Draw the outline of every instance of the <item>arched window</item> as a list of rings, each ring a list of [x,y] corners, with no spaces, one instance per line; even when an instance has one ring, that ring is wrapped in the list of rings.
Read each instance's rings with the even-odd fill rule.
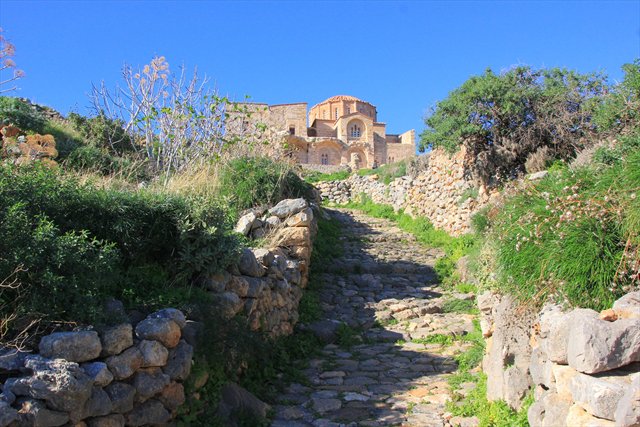
[[[326,154],[321,154],[321,164],[324,165],[328,165],[329,163],[329,158],[328,154],[324,153]]]
[[[351,137],[357,138],[361,136],[361,128],[355,124],[350,127],[350,131],[349,132]]]

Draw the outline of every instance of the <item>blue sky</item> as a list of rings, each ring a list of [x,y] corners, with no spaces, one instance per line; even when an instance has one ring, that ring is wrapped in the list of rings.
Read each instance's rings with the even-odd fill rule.
[[[164,55],[174,69],[183,64],[211,76],[221,93],[271,104],[307,101],[310,106],[336,94],[351,94],[375,104],[390,133],[398,133],[414,127],[419,133],[424,127],[422,118],[429,108],[472,75],[481,73],[489,66],[496,72],[520,63],[540,67],[565,67],[583,72],[605,70],[613,80],[621,78],[620,65],[640,56],[640,1],[544,1],[358,2],[248,1],[228,2],[206,1],[26,1],[0,0],[0,26],[17,50],[16,63],[26,74],[16,95],[29,98],[64,112],[86,112],[91,84],[103,80],[111,87],[117,82],[122,64],[143,65],[156,55]]]

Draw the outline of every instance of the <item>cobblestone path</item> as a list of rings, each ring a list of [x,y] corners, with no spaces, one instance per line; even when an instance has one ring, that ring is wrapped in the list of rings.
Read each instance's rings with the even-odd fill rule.
[[[443,312],[443,306],[453,299],[473,299],[473,294],[447,294],[439,287],[433,267],[442,251],[421,246],[413,236],[404,232],[386,220],[370,218],[355,211],[335,210],[329,213],[343,225],[344,255],[321,275],[322,284],[320,294],[323,319],[318,325],[325,325],[327,330],[339,322],[350,326],[344,330],[357,331],[350,346],[329,344],[323,348],[321,357],[312,360],[305,374],[308,379],[305,385],[292,383],[279,399],[272,427],[379,426],[447,426],[445,404],[451,397],[446,377],[457,368],[452,355],[464,349],[464,344],[457,341],[448,345],[422,343],[426,337],[436,334],[461,335],[473,329],[473,315]]]

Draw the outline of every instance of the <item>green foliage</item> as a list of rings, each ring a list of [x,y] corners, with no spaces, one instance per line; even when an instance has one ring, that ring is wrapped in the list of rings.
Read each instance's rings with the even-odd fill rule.
[[[324,181],[341,181],[345,180],[350,176],[350,172],[347,170],[341,170],[336,172],[330,173],[323,173],[316,171],[305,171],[304,176],[304,180],[309,183],[314,183]]]
[[[480,422],[478,426],[485,427],[528,427],[527,414],[528,409],[533,401],[533,396],[529,395],[525,400],[521,409],[517,412],[513,410],[503,401],[488,401],[486,397],[486,375],[482,373],[475,377],[476,387],[470,391],[466,397],[462,398],[458,397],[447,403],[446,407],[453,415],[467,417],[477,416]]]
[[[521,66],[498,75],[489,70],[479,76],[473,76],[442,100],[425,120],[427,128],[421,135],[421,149],[441,147],[450,152],[456,152],[463,144],[474,159],[472,172],[476,178],[490,185],[524,172],[524,167],[528,158],[540,150],[551,153],[552,158],[571,158],[583,142],[583,138],[592,132],[592,99],[600,96],[604,88],[603,76],[593,74],[585,75],[561,69],[547,69],[537,70]]]
[[[23,311],[37,313],[44,319],[80,321],[91,318],[98,306],[97,301],[108,296],[119,298],[130,304],[150,305],[172,303],[183,305],[191,297],[200,297],[195,290],[183,287],[199,276],[209,274],[226,267],[236,258],[240,242],[223,211],[211,201],[143,192],[123,192],[93,188],[66,177],[61,173],[36,164],[28,167],[0,166],[0,235],[4,236],[0,242],[0,278],[9,277],[15,268],[22,265],[29,270],[18,274]],[[5,317],[9,308],[1,305]]]
[[[475,199],[478,197],[479,193],[479,189],[476,187],[470,187],[465,190],[460,197],[458,201],[458,205],[462,205],[463,203],[469,199]]]
[[[476,212],[471,218],[472,228],[475,234],[479,235],[483,235],[489,226],[489,219],[487,215],[488,211],[488,207],[485,207]]]
[[[283,199],[310,196],[311,192],[311,187],[299,178],[297,174],[286,163],[280,163],[264,157],[244,157],[234,159],[222,167],[219,174],[219,195],[236,213],[255,206],[275,203]]]
[[[125,153],[136,151],[133,142],[128,134],[124,130],[124,124],[120,121],[107,118],[104,114],[100,114],[94,117],[88,117],[82,116],[76,113],[70,113],[68,119],[87,145],[97,148],[108,153],[121,155]]]
[[[422,338],[418,338],[412,339],[412,342],[418,344],[437,344],[445,346],[450,346],[455,341],[455,337],[453,335],[443,334],[435,334]]]
[[[151,178],[144,163],[135,161],[131,156],[115,156],[104,150],[92,145],[82,145],[70,152],[63,163],[63,167],[80,172],[83,171],[108,176],[117,174],[131,181],[137,181],[148,180]]]
[[[492,220],[491,231],[487,233],[485,244],[495,245],[497,278],[496,286],[525,300],[543,301],[549,294],[558,294],[575,306],[599,309],[608,308],[614,300],[637,286],[638,275],[636,259],[640,235],[640,198],[637,193],[640,186],[640,149],[632,148],[637,136],[629,135],[625,140],[629,145],[623,154],[595,156],[599,164],[574,170],[566,168],[558,170],[536,184],[532,184],[508,200]]]
[[[349,349],[355,345],[362,342],[359,335],[357,331],[345,323],[341,323],[338,327],[336,331],[336,342],[341,348]]]
[[[46,117],[32,106],[18,98],[0,96],[0,123],[5,124],[12,124],[29,133],[38,133],[43,134],[47,122]]]
[[[444,313],[477,313],[477,308],[474,300],[468,300],[452,299],[445,302],[442,308]]]
[[[383,184],[388,184],[395,179],[407,175],[407,160],[401,161],[389,164],[385,164],[375,169],[361,169],[357,171],[357,175],[364,176],[371,175],[375,174],[379,176],[379,181],[385,183]]]
[[[612,131],[616,133],[624,132],[627,129],[633,128],[640,125],[640,59],[636,59],[633,63],[624,64],[622,68],[625,74],[622,82],[611,88],[609,92],[598,101],[594,115],[594,121],[598,128],[602,132],[607,132]]]

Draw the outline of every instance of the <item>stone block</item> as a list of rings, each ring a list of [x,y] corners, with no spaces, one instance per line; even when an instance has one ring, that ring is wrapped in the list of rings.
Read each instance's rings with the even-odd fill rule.
[[[251,230],[255,221],[257,220],[257,216],[254,212],[250,212],[240,218],[235,226],[234,231],[243,235],[247,236]]]
[[[573,404],[569,410],[564,424],[568,427],[613,427],[615,426],[614,422],[594,417],[578,404]]]
[[[131,324],[125,323],[110,327],[109,327],[101,331],[100,336],[102,347],[101,357],[110,356],[119,354],[126,349],[133,346],[133,329]]]
[[[137,347],[140,351],[143,357],[143,364],[140,366],[144,368],[149,367],[158,367],[166,365],[169,351],[160,342],[153,340],[143,340],[138,343]]]
[[[47,358],[64,359],[71,362],[82,362],[94,359],[100,356],[102,350],[102,346],[97,332],[93,331],[80,331],[76,332],[57,332],[46,336],[41,339],[39,346],[40,355]]]
[[[248,276],[255,277],[262,277],[266,272],[266,268],[257,261],[256,257],[251,249],[244,248],[240,256],[238,263],[238,268],[241,273]]]
[[[160,401],[154,399],[150,399],[137,406],[131,411],[125,415],[126,423],[127,426],[137,427],[147,425],[165,425],[171,418],[170,414]]]
[[[112,403],[112,411],[115,413],[123,414],[132,410],[133,408],[136,391],[135,387],[129,384],[120,382],[115,382],[104,388]]]
[[[293,215],[299,212],[308,207],[308,203],[302,197],[297,199],[288,199],[280,201],[279,203],[268,211],[270,215],[283,219]]]
[[[620,319],[614,322],[609,322],[599,319],[598,313],[592,310],[580,309],[574,311],[568,324],[570,332],[568,342],[567,360],[569,365],[581,372],[592,374],[609,370],[624,366],[630,363],[640,361],[640,319]]]
[[[615,412],[619,402],[624,394],[624,388],[621,384],[592,376],[578,373],[570,380],[569,387],[574,401],[582,406],[587,412],[596,417],[613,421],[615,418]]]
[[[107,358],[105,362],[117,381],[119,380],[128,378],[134,374],[136,370],[140,368],[144,362],[143,356],[139,349],[135,347],[131,347],[120,354]]]
[[[112,382],[114,378],[112,373],[109,370],[105,362],[93,362],[81,365],[84,370],[88,376],[92,379],[95,385],[102,387],[106,386]]]
[[[636,427],[640,426],[640,373],[637,373],[632,376],[632,381],[630,386],[626,387],[623,395],[619,401],[614,414],[614,419],[616,427]]]
[[[193,347],[183,340],[181,340],[177,346],[169,351],[169,355],[167,363],[163,369],[164,373],[168,375],[171,380],[186,380],[191,370],[193,355]]]
[[[180,310],[173,308],[166,308],[157,311],[153,313],[148,316],[149,318],[166,319],[172,320],[182,329],[186,324],[186,316]]]
[[[177,345],[181,337],[181,331],[179,325],[173,320],[165,318],[150,318],[148,317],[137,325],[135,329],[136,335],[140,340],[154,340],[158,341],[168,348],[172,348]]]
[[[140,370],[135,374],[132,385],[136,388],[136,396],[137,400],[142,402],[162,392],[162,391],[170,382],[170,378],[159,368],[149,368]]]
[[[92,394],[93,381],[77,364],[61,359],[50,360],[37,355],[26,357],[25,367],[31,371],[31,376],[9,379],[5,381],[3,388],[4,393],[8,391],[17,396],[24,396],[45,401],[48,408],[56,411],[71,412],[80,410]]]

